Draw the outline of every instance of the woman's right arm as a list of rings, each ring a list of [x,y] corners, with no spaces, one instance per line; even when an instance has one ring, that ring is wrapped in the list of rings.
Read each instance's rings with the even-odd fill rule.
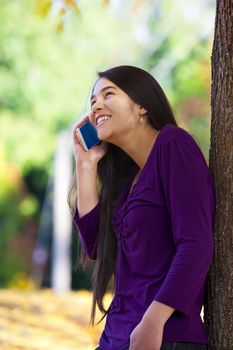
[[[79,213],[80,218],[90,211],[99,201],[99,195],[97,189],[97,164],[85,163],[78,164],[76,162],[76,167],[77,189],[77,206]]]
[[[88,120],[88,116],[75,126],[73,133],[74,149],[74,153],[76,164],[77,192],[77,198],[76,209],[73,218],[75,224],[79,232],[83,247],[87,255],[92,259],[96,259],[96,247],[99,228],[100,205],[97,187],[97,167],[98,161],[107,153],[107,144],[103,142],[99,145],[93,147],[87,151],[84,150],[77,136],[75,131],[78,126],[80,126]]]
[[[88,257],[94,260],[96,259],[96,246],[99,228],[100,206],[96,183],[97,175],[97,167],[90,164],[76,164],[77,192],[77,201],[76,208],[73,219],[76,226],[80,234],[80,238],[85,252]]]

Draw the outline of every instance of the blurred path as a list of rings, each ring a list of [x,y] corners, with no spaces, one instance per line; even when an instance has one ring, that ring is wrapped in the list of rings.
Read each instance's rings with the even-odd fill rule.
[[[104,325],[105,321],[93,328],[88,328],[92,298],[92,294],[87,291],[70,292],[63,294],[55,294],[51,290],[28,291],[23,291],[3,289],[0,292],[0,350],[42,350],[92,350],[97,346],[99,337]],[[109,294],[105,299],[106,303],[106,308],[112,299]],[[96,323],[100,318],[101,314],[97,311]]]

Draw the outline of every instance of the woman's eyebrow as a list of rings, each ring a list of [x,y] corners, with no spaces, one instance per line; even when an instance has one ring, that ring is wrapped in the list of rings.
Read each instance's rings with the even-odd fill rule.
[[[117,89],[113,86],[107,86],[103,88],[99,91],[101,92],[106,90],[110,88]],[[93,94],[90,99],[91,100],[96,96]]]

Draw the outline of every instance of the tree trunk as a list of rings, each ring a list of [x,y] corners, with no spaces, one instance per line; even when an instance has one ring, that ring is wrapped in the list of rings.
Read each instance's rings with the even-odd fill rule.
[[[217,0],[215,32],[212,55],[212,85],[211,104],[212,110],[211,133],[211,144],[209,156],[209,166],[215,180],[216,196],[216,210],[214,234],[215,248],[214,257],[208,274],[205,304],[204,320],[207,326],[209,339],[209,350],[233,350],[233,0]]]

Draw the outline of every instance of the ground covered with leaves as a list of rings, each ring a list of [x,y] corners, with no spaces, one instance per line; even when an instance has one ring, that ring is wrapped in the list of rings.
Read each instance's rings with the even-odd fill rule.
[[[98,344],[98,340],[104,326],[105,321],[94,327],[88,327],[89,323],[92,298],[92,294],[87,291],[72,292],[61,294],[55,294],[52,290],[25,291],[1,289],[0,292],[0,350],[7,350],[93,350]],[[111,300],[111,296],[107,295],[105,301],[105,306],[108,306]],[[96,323],[100,319],[101,315],[97,309]]]

